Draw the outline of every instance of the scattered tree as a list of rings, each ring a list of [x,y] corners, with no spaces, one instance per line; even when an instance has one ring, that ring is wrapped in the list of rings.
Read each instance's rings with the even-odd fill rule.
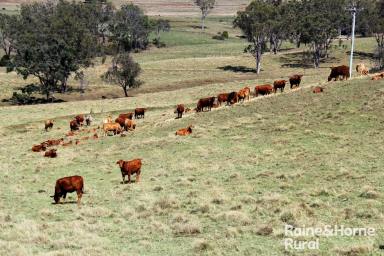
[[[171,27],[169,21],[170,20],[158,19],[153,21],[152,20],[152,25],[154,30],[156,34],[156,38],[155,38],[154,42],[156,46],[160,47],[162,44],[160,40],[160,36],[161,32],[166,32],[170,31]]]
[[[214,8],[215,4],[215,0],[194,0],[195,5],[199,7],[201,11],[202,14],[201,19],[201,28],[204,32],[205,26],[205,20],[211,10]]]
[[[123,90],[126,98],[128,96],[128,88],[134,88],[138,87],[143,83],[137,79],[141,71],[140,65],[133,60],[129,53],[125,52],[118,55],[114,60],[115,65],[108,70],[103,76],[104,79],[115,84],[119,85]]]

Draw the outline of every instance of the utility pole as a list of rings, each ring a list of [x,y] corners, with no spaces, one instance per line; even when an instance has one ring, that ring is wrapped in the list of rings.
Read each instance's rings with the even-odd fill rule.
[[[350,78],[352,77],[353,63],[354,43],[355,45],[355,30],[356,16],[357,10],[356,6],[351,7],[353,8],[348,9],[352,14],[352,31],[351,35],[352,39],[351,45],[350,62]]]

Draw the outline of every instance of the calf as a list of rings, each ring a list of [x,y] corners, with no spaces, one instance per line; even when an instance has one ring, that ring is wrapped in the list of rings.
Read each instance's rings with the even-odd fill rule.
[[[289,78],[290,86],[291,90],[293,87],[297,87],[295,86],[299,87],[302,80],[303,75],[296,75],[298,74],[294,75]]]
[[[361,75],[367,75],[369,74],[369,70],[368,69],[365,65],[366,64],[361,63],[356,66],[356,71]]]
[[[246,97],[249,102],[250,98],[250,91],[251,91],[249,87],[246,87],[242,89],[238,92],[238,95],[239,101],[244,101]]]
[[[185,110],[185,108],[184,104],[179,104],[179,106],[178,104],[174,113],[177,113],[177,118],[182,118],[182,116]]]
[[[56,149],[52,149],[50,150],[45,152],[44,157],[55,158],[57,157],[57,154]]]
[[[122,129],[119,123],[107,123],[103,124],[104,137],[105,136],[109,133],[108,132],[112,131],[114,134],[114,135],[118,134],[122,132]]]
[[[125,176],[128,175],[128,183],[130,183],[131,179],[131,175],[136,173],[136,182],[137,184],[140,180],[141,167],[142,165],[141,159],[133,159],[135,160],[128,161],[120,160],[115,163],[120,166],[123,182],[124,185],[125,181]]]
[[[284,91],[285,87],[287,81],[285,80],[278,80],[273,82],[275,83],[273,84],[274,88],[274,93],[276,93],[279,88],[282,93]]]
[[[130,131],[135,130],[136,125],[134,121],[129,119],[126,119],[124,125],[124,127],[126,131],[130,130],[132,130]]]
[[[81,115],[77,115],[75,118],[75,119],[80,126],[82,126],[84,122],[85,118],[84,120],[84,116],[82,113]]]
[[[146,108],[136,108],[134,114],[135,112],[135,117],[136,119],[143,118],[144,118],[145,112],[146,112]]]
[[[255,95],[257,98],[259,94],[263,95],[267,95],[271,93],[273,89],[272,85],[267,84],[265,85],[259,85],[255,87]]]
[[[229,93],[222,93],[218,95],[217,98],[218,103],[221,107],[221,104],[228,101],[228,97]]]
[[[204,108],[207,108],[209,112],[212,108],[215,101],[215,97],[209,97],[207,98],[203,98],[198,101],[197,105],[196,112],[200,112],[204,111]]]
[[[177,131],[176,131],[175,135],[181,136],[185,136],[191,134],[192,132],[192,125],[191,125],[186,128],[180,129]]]
[[[70,130],[73,131],[79,130],[79,124],[77,120],[73,120],[71,121],[70,122]]]
[[[34,152],[38,152],[45,151],[47,147],[48,146],[44,143],[40,143],[42,144],[35,145],[32,147],[32,151]]]
[[[48,131],[48,129],[52,129],[54,124],[54,121],[52,120],[46,120],[45,123],[45,131]]]
[[[84,187],[84,182],[82,177],[80,176],[71,176],[69,177],[65,177],[57,180],[56,183],[55,188],[55,192],[53,196],[55,203],[57,204],[60,202],[60,198],[63,197],[65,201],[66,198],[66,193],[71,193],[76,191],[78,199],[77,200],[77,204],[80,205],[81,198],[84,193],[83,189]]]
[[[315,87],[314,87],[312,91],[314,92],[312,93],[322,93],[324,91],[323,87],[317,86]]]
[[[341,66],[333,67],[331,68],[331,72],[328,78],[328,82],[332,80],[334,80],[336,81],[340,79],[340,76],[342,80],[348,80],[348,79],[350,75],[349,68],[348,66],[343,65]]]
[[[88,114],[85,118],[85,121],[87,126],[90,126],[93,120],[93,119],[90,113],[89,116]]]

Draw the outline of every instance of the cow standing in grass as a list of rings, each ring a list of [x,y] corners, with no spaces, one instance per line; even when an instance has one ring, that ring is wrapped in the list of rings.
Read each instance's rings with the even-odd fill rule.
[[[58,204],[60,201],[61,196],[65,201],[67,193],[71,193],[76,191],[78,199],[77,200],[77,204],[80,205],[81,198],[84,193],[83,189],[84,187],[84,182],[82,177],[80,176],[72,176],[68,177],[65,177],[57,180],[56,183],[55,188],[55,192],[53,196],[55,203]]]
[[[123,185],[125,182],[125,177],[127,174],[128,178],[128,183],[130,183],[132,174],[136,174],[136,182],[137,184],[140,180],[141,169],[142,163],[141,159],[133,159],[135,160],[128,161],[120,160],[115,163],[119,165],[121,172],[123,181]]]

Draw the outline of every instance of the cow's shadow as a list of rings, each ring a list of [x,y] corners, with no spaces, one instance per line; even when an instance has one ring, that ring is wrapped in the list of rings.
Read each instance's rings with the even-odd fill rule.
[[[126,179],[123,183],[123,181],[120,182],[120,184],[128,184],[137,183],[136,180],[131,180],[129,183]]]
[[[231,71],[237,73],[256,73],[256,70],[254,68],[250,68],[245,66],[237,66],[227,65],[225,66],[219,67],[216,69],[220,69],[226,71]]]

